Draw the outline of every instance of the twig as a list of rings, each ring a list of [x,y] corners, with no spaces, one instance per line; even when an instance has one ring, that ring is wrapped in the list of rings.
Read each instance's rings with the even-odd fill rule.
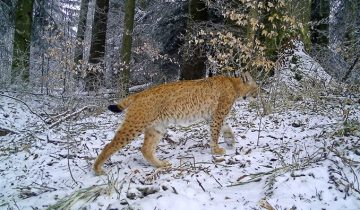
[[[39,184],[35,182],[33,182],[31,183],[39,186],[41,187],[34,187],[33,185],[33,188],[42,189],[47,189],[49,191],[55,191],[58,189],[51,187],[47,186],[43,184]]]
[[[150,183],[155,180],[159,178],[161,173],[165,173],[165,172],[169,171],[170,168],[162,167],[155,169],[154,172],[147,176],[146,175],[145,182],[146,182]]]
[[[267,107],[264,100],[262,95],[260,91],[259,90],[259,95],[261,104],[263,108],[263,113],[260,113],[260,106],[258,106],[258,110],[257,111],[258,115],[260,115],[259,125],[258,132],[257,142],[257,146],[259,146],[260,136],[261,132],[261,128],[262,120],[263,116],[268,114]]]
[[[261,178],[255,178],[248,180],[249,181],[240,182],[233,184],[227,186],[227,187],[231,187],[243,185],[254,182],[258,182],[261,181]]]
[[[66,110],[66,111],[60,114],[58,114],[54,116],[49,119],[46,119],[50,122],[49,123],[52,121],[56,121],[54,120],[57,119],[69,113],[69,110]]]
[[[210,176],[218,183],[220,187],[224,187],[223,186],[213,175],[209,173]]]
[[[318,153],[323,149],[319,149],[313,153],[310,157],[310,158],[303,159],[301,163],[295,163],[287,165],[284,166],[280,168],[276,168],[272,170],[266,172],[262,172],[254,174],[246,175],[241,178],[244,178],[249,176],[251,177],[250,180],[242,182],[238,181],[239,182],[229,185],[226,186],[228,187],[237,186],[242,185],[253,182],[257,182],[261,180],[261,177],[266,175],[275,174],[275,173],[280,174],[280,172],[285,173],[291,170],[298,170],[303,168],[315,162],[326,159],[321,154],[319,158],[315,158]]]
[[[173,190],[174,193],[177,194],[178,194],[177,189],[176,191],[175,187],[171,186]]]
[[[16,206],[18,210],[20,210],[19,206],[17,204],[16,200],[13,198],[12,198],[15,206]]]
[[[67,115],[64,117],[53,123],[49,126],[50,129],[54,127],[64,121],[78,114],[87,109],[92,108],[97,106],[91,105],[88,106],[86,106],[82,108],[77,111]]]
[[[204,192],[206,192],[206,191],[199,180],[197,178],[196,180],[197,182]]]
[[[262,117],[262,115],[260,115],[259,126],[258,133],[257,142],[257,146],[259,146],[260,137],[261,131]]]
[[[78,184],[78,183],[73,176],[72,171],[70,167],[70,157],[69,159],[70,155],[70,145],[69,138],[70,137],[66,138],[68,144],[67,145],[67,165],[72,179],[77,186]]]
[[[327,148],[337,156],[337,157],[341,159],[342,163],[346,166],[348,166],[354,177],[354,179],[352,183],[351,184],[348,178],[347,179],[346,173],[343,173],[345,177],[345,179],[342,175],[343,179],[343,180],[347,181],[350,185],[350,188],[354,190],[358,193],[360,194],[360,187],[359,180],[357,174],[359,173],[355,172],[355,171],[352,166],[360,163],[359,161],[352,160],[343,156],[335,149],[328,146]],[[339,168],[341,168],[336,161],[329,159],[331,161]],[[340,181],[341,184],[345,186],[347,186],[344,184]],[[355,187],[354,185],[356,184],[357,186]]]
[[[341,160],[349,165],[354,164],[360,164],[360,162],[358,161],[354,161],[356,160],[349,159],[340,154],[340,152],[339,152],[335,149],[331,148],[333,147],[328,146],[327,149],[328,149],[341,159]]]
[[[73,176],[70,166],[70,158],[68,158],[67,159],[67,165],[72,179],[77,186],[78,184],[78,183]],[[70,150],[68,147],[68,157],[69,157],[69,150]]]

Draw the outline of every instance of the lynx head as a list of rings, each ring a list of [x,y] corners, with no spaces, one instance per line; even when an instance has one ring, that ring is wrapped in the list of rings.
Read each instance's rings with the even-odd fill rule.
[[[240,78],[235,78],[236,80],[236,86],[238,94],[238,97],[243,97],[244,99],[249,96],[254,98],[258,95],[259,89],[259,88],[255,81],[252,77],[249,72],[242,72],[239,77]]]

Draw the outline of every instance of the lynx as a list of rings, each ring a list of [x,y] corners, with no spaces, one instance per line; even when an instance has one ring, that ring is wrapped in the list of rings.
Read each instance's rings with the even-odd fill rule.
[[[226,124],[223,125],[225,119],[236,99],[248,96],[256,96],[258,91],[258,86],[252,78],[248,72],[241,74],[239,78],[220,76],[197,80],[181,81],[160,85],[138,93],[129,96],[115,105],[111,105],[107,108],[113,112],[121,112],[127,109],[123,123],[117,131],[112,141],[106,145],[94,163],[94,170],[96,175],[105,174],[101,167],[107,159],[113,154],[128,144],[142,133],[144,133],[144,142],[142,146],[141,151],[145,159],[152,165],[156,167],[167,167],[171,165],[168,161],[160,160],[154,155],[158,144],[162,137],[165,133],[168,126],[173,125],[189,124],[201,121],[210,121],[211,137],[210,147],[213,154],[224,154],[225,150],[218,145],[220,130],[229,144],[235,144],[235,137],[230,127]]]

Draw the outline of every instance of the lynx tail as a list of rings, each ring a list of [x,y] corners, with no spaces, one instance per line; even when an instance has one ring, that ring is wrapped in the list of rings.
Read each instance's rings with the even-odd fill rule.
[[[137,94],[133,94],[122,100],[118,103],[117,104],[113,104],[108,106],[108,110],[109,110],[115,113],[120,113],[126,109],[133,101],[136,98]]]
[[[118,105],[114,104],[113,105],[109,105],[108,107],[108,111],[109,110],[112,112],[117,113],[121,113],[123,110],[118,107]]]

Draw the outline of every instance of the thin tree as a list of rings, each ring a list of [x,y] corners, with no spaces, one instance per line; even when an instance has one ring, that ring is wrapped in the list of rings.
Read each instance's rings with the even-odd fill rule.
[[[29,81],[30,54],[31,33],[32,29],[33,4],[33,0],[18,0],[16,5],[15,22],[14,45],[13,50],[12,73],[12,83],[19,75],[25,81]]]
[[[135,0],[126,0],[125,7],[124,28],[121,50],[121,62],[122,66],[120,74],[119,86],[120,90],[119,92],[121,96],[125,96],[129,94],[129,87],[130,69],[131,53],[133,34],[134,21],[135,9]]]

